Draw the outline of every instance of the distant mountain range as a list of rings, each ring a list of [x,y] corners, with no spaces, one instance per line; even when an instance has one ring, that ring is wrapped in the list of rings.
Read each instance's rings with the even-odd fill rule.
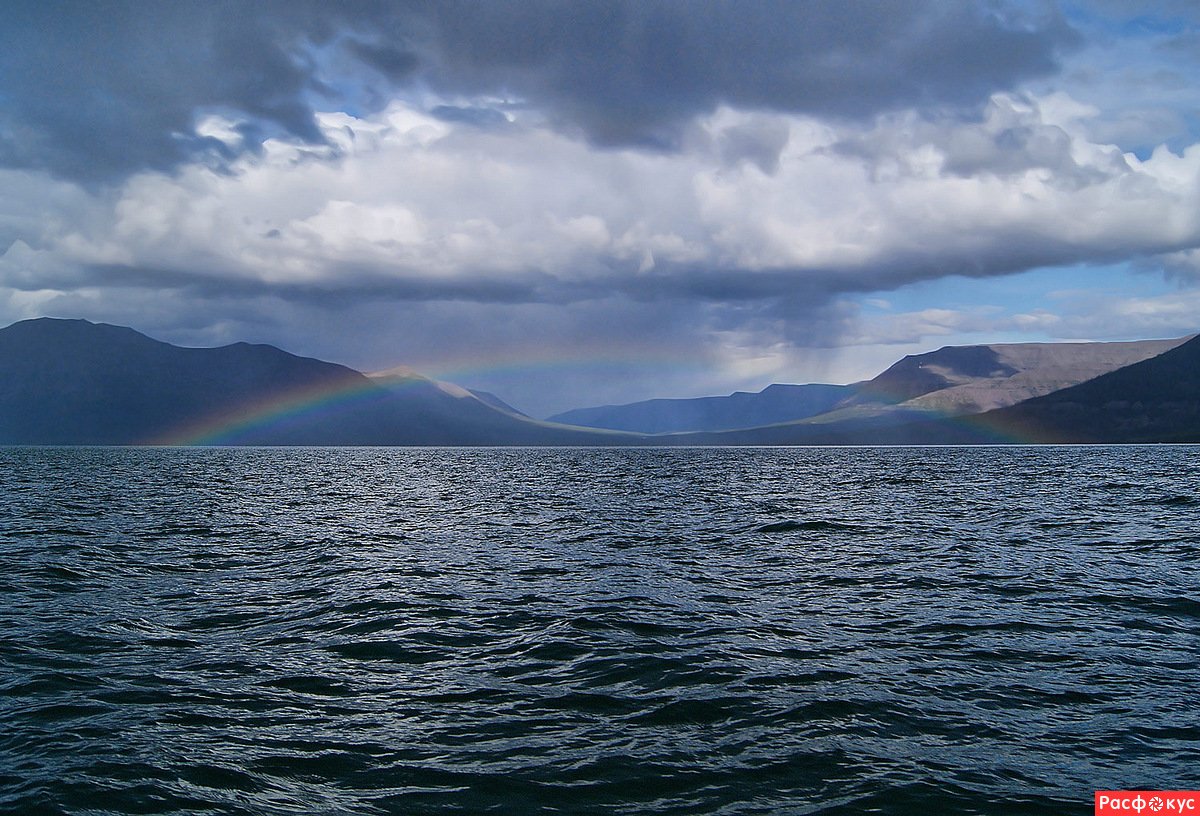
[[[715,433],[674,434],[673,444],[717,445],[943,444],[1200,442],[1200,336],[1170,341],[1148,341],[1167,345],[1167,350],[1086,381],[988,411],[978,412],[947,410],[913,405],[918,396],[896,403],[875,403],[871,410],[855,411],[853,406],[801,421]],[[997,370],[993,376],[999,393],[983,389],[983,383],[973,383],[974,388],[1003,403],[1016,395],[1002,384],[1019,376]],[[1083,353],[1080,347],[1135,344],[1066,344],[1065,356]],[[945,388],[926,391],[920,398],[957,388],[954,376]],[[919,356],[896,364],[909,371],[920,370],[910,363]],[[948,405],[961,405],[957,395],[946,394]],[[1045,359],[1060,359],[1056,351]],[[1118,355],[1134,351],[1117,349]],[[1105,356],[1112,350],[1100,349]]]
[[[391,371],[372,378],[343,366],[293,355],[271,346],[240,343],[218,348],[182,348],[148,338],[132,329],[82,321],[43,318],[21,322],[0,330],[0,444],[118,444],[491,445],[555,445],[620,444],[621,435],[534,421],[490,398],[407,371]]]
[[[967,444],[1003,442],[1200,442],[1200,338],[1116,343],[1021,344],[950,347],[902,359],[872,380],[850,385],[772,385],[760,392],[694,399],[666,399],[569,411],[542,422],[524,415],[494,395],[432,380],[405,368],[367,375],[343,366],[293,355],[271,346],[240,343],[218,348],[182,348],[148,338],[132,329],[84,321],[41,318],[0,329],[0,444],[514,445]]]
[[[757,393],[736,392],[728,396],[687,399],[658,399],[622,405],[571,410],[549,418],[552,422],[651,434],[734,430],[810,419],[823,424],[878,418],[894,421],[927,417],[973,414],[1010,405],[1066,388],[1157,355],[1183,343],[1187,338],[1180,339],[1109,343],[1003,344],[945,348],[904,358],[871,380],[851,385],[772,385]]]
[[[597,428],[649,434],[727,430],[792,421],[822,414],[831,410],[857,393],[856,386],[817,384],[798,385],[774,384],[757,393],[737,392],[730,395],[685,399],[657,399],[629,404],[572,410],[550,417],[548,421]]]

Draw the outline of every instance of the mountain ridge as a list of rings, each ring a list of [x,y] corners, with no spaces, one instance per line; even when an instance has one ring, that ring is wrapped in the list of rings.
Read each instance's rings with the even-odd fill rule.
[[[990,444],[1086,444],[1109,443],[1200,442],[1200,336],[1194,336],[1160,354],[1067,388],[988,412],[947,416],[909,410],[890,415],[863,416],[822,423],[803,421],[718,433],[672,435],[670,444],[682,445],[967,445]]]
[[[1159,355],[1074,386],[978,416],[979,423],[1037,442],[1072,442],[1077,443],[1200,442],[1200,336],[1194,336],[1186,342]]]
[[[529,418],[494,395],[435,380],[403,367],[368,376],[346,366],[291,354],[274,346],[240,342],[214,348],[186,348],[158,341],[128,327],[41,317],[0,329],[0,444],[139,444],[146,443],[268,445],[681,445],[974,444],[1011,441],[1051,442],[1200,441],[1200,337],[1107,344],[1001,344],[953,347],[905,357],[873,379],[851,385],[769,386],[761,391],[690,401],[657,400],[630,405],[675,411],[677,402],[690,403],[704,422],[751,422],[779,411],[818,411],[804,418],[750,427],[657,434],[580,427]]]
[[[734,392],[728,395],[685,399],[660,398],[625,404],[576,409],[551,416],[547,420],[582,426],[651,434],[691,431],[722,430],[793,420],[816,415],[830,409],[853,393],[853,385],[807,384],[801,385],[772,384],[758,392]]]
[[[649,434],[734,431],[800,421],[824,424],[838,423],[903,422],[931,415],[967,415],[995,409],[1065,388],[1157,355],[1189,340],[1185,338],[1095,343],[1027,343],[945,346],[933,351],[903,357],[874,378],[849,385],[808,384],[804,385],[773,384],[760,391],[687,399],[655,399],[625,404],[571,410],[550,417],[551,421]]]
[[[366,445],[623,444],[633,439],[627,435],[558,426],[500,411],[455,385],[451,388],[417,374],[377,381],[346,366],[298,356],[269,345],[238,343],[212,348],[186,348],[155,340],[130,328],[79,320],[39,318],[0,329],[0,444],[118,444],[165,443]]]

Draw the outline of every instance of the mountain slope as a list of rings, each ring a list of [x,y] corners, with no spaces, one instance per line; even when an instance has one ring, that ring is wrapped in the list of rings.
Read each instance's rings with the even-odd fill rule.
[[[496,395],[490,392],[477,389],[467,389],[471,395],[488,405],[500,411],[520,417],[530,418],[527,414],[513,407]]]
[[[108,444],[161,443],[368,445],[894,444],[969,443],[1014,441],[1067,442],[1200,441],[1200,339],[1123,344],[1081,344],[960,347],[904,359],[872,381],[856,386],[775,386],[763,392],[697,401],[651,401],[692,403],[699,422],[753,422],[782,407],[791,410],[811,396],[813,404],[837,402],[835,410],[797,421],[722,432],[679,433],[653,436],[579,428],[532,420],[491,398],[402,369],[368,377],[347,367],[293,355],[270,346],[240,343],[213,349],[181,348],[160,342],[127,328],[67,320],[38,319],[0,329],[0,444]],[[1143,359],[1080,383],[991,411],[965,416],[965,407],[1012,400],[1138,356]],[[668,404],[664,418],[679,421],[679,406]]]
[[[872,411],[840,410],[808,420],[720,433],[684,434],[668,438],[670,444],[717,445],[868,445],[918,444],[979,444],[1025,442],[1177,442],[1200,441],[1200,337],[1179,341],[1148,341],[1139,349],[1116,349],[1117,358],[1165,343],[1173,346],[1162,353],[1080,383],[1009,406],[982,413],[968,414],[912,408],[915,397]],[[913,385],[908,394],[930,385],[931,374],[907,363],[907,371],[916,371],[906,382]],[[968,359],[980,371],[983,365],[1004,364],[1002,358],[975,352]],[[924,393],[933,396],[956,386],[951,385]],[[995,380],[1016,379],[1014,373],[995,376]],[[1089,358],[1097,366],[1105,355],[1103,348],[1100,355]],[[1000,388],[1000,396],[1008,398],[1014,391]],[[1070,354],[1052,357],[1061,364]],[[931,376],[951,378],[935,371]],[[961,367],[952,376],[963,375]],[[1095,344],[1102,346],[1135,344]]]
[[[974,414],[1010,405],[1067,388],[1153,357],[1185,343],[1186,338],[1106,343],[1028,343],[946,347],[923,354],[906,356],[876,377],[862,384],[855,395],[838,409],[823,416],[820,421],[828,422],[894,414],[896,420],[905,421],[928,414],[951,415]]]
[[[627,404],[573,410],[553,416],[549,420],[573,425],[654,434],[694,431],[713,431],[771,424],[806,418],[829,411],[855,393],[855,386],[816,384],[800,385],[774,384],[757,393],[737,392],[729,395],[688,399],[657,399]]]
[[[1067,388],[1162,353],[1188,340],[1180,339],[1106,343],[1040,343],[949,346],[931,352],[904,357],[871,380],[851,385],[773,385],[757,393],[738,392],[727,396],[690,399],[657,399],[622,405],[578,409],[555,415],[549,420],[575,425],[651,434],[731,431],[801,421],[838,427],[808,434],[818,439],[822,433],[845,438],[883,426],[906,424],[939,417],[974,414],[1010,405]]]
[[[977,420],[982,426],[1012,438],[1040,442],[1200,442],[1200,336],[1158,356],[1117,370],[1084,383],[1012,406],[982,414]]]
[[[181,348],[149,338],[131,329],[84,321],[42,319],[19,322],[0,331],[0,444],[135,444],[144,442],[243,444],[481,444],[624,444],[630,437],[559,427],[496,410],[465,390],[435,382],[411,373],[375,380],[347,367],[293,355],[270,346],[239,343],[219,348]]]
[[[619,433],[577,428],[534,420],[510,408],[496,397],[494,405],[485,391],[483,396],[460,386],[427,378],[405,367],[369,375],[371,382],[389,395],[381,405],[391,416],[403,418],[404,428],[389,428],[385,442],[367,442],[362,444],[472,445],[618,445],[635,443],[638,437]]]
[[[7,443],[98,444],[137,442],[182,427],[273,392],[289,389],[335,389],[351,386],[359,375],[344,367],[293,356],[272,347],[237,344],[217,349],[184,349],[155,341],[133,330],[79,320],[39,319],[18,323],[0,331],[0,440]]]

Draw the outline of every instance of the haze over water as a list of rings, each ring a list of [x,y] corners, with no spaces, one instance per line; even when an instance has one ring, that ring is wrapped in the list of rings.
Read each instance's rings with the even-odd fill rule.
[[[1194,691],[1200,686],[1200,472],[1195,447],[736,449],[0,449],[0,811],[57,813],[830,813],[1089,813],[1096,788],[1200,788]]]

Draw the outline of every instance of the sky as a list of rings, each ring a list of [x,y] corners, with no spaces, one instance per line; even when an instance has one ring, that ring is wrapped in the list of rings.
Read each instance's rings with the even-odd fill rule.
[[[1200,6],[1192,2],[833,0],[799,2],[610,0],[275,2],[16,2],[7,2],[0,37],[0,324],[46,315],[126,325],[181,346],[258,341],[372,372],[404,364],[435,377],[491,391],[537,417],[583,406],[760,389],[773,382],[851,382],[872,376],[902,356],[954,344],[1175,337],[1200,331]]]

